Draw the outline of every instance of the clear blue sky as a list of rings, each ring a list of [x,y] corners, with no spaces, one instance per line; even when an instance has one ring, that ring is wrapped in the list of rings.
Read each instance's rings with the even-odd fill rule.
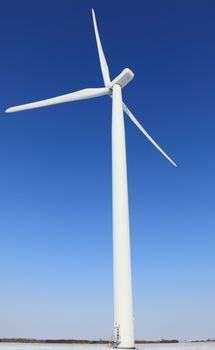
[[[10,0],[1,4],[0,19],[0,231],[0,337],[24,337],[111,338],[113,317],[112,306],[112,243],[111,220],[111,101],[107,97],[7,115],[3,111],[10,106],[50,97],[87,87],[100,87],[102,82],[91,17],[91,7],[95,8],[102,41],[113,79],[124,67],[132,68],[136,78],[124,90],[124,99],[137,118],[179,166],[175,169],[153,147],[130,121],[126,119],[127,152],[129,184],[136,338],[178,338],[182,339],[214,337],[215,311],[214,247],[215,243],[215,163],[214,159],[215,135],[215,1],[207,0],[100,1]]]

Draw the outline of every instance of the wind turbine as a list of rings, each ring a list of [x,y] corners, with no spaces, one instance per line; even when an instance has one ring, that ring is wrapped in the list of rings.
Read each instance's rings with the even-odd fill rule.
[[[92,9],[93,22],[101,69],[104,82],[104,87],[98,88],[90,88],[81,90],[56,97],[8,108],[7,113],[15,112],[68,102],[93,98],[105,95],[112,97],[112,205],[113,239],[113,275],[114,297],[114,338],[113,347],[121,349],[134,349],[134,322],[133,313],[132,290],[131,268],[130,245],[129,214],[126,157],[125,135],[123,111],[127,114],[134,123],[152,144],[175,166],[177,166],[170,157],[165,153],[140,124],[122,100],[122,89],[133,79],[134,75],[130,69],[126,68],[113,80],[110,79],[109,71],[101,43],[94,10]]]

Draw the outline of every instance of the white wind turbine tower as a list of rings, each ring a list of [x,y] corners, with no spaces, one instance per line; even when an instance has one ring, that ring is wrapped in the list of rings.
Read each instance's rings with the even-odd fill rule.
[[[110,79],[109,71],[102,47],[97,26],[95,14],[94,10],[92,10],[93,21],[98,51],[101,69],[105,86],[101,88],[93,88],[85,89],[64,95],[18,106],[12,107],[6,110],[7,113],[21,111],[61,103],[93,98],[104,95],[109,95],[112,99],[112,210],[113,232],[113,274],[114,296],[114,338],[113,347],[123,349],[128,349],[135,348],[134,341],[134,323],[133,312],[132,291],[131,268],[130,245],[129,216],[127,179],[126,156],[124,121],[123,111],[127,114],[134,123],[152,144],[175,166],[177,166],[173,161],[159,146],[139,123],[131,112],[122,101],[122,88],[126,85],[133,79],[134,75],[130,69],[126,68],[113,80]]]

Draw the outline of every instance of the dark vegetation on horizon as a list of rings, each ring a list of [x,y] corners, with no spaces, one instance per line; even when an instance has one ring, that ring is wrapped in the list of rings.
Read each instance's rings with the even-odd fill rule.
[[[110,341],[101,339],[97,340],[74,339],[44,339],[24,338],[0,338],[0,343],[30,343],[41,344],[39,343],[46,344],[105,344],[109,345],[113,344]],[[138,344],[160,344],[165,343],[163,344],[174,343],[179,343],[179,340],[173,339],[162,339],[160,340],[136,340],[135,343]],[[215,342],[215,339],[209,339],[205,340],[195,340],[189,342]]]
[[[56,344],[107,344],[111,345],[111,342],[107,340],[103,340],[101,339],[97,340],[73,339],[43,339],[23,338],[0,338],[0,343],[34,343],[51,344],[49,343]],[[141,344],[141,343],[145,344],[150,343],[178,343],[179,341],[174,339],[170,340],[169,340],[164,339],[155,341],[149,340],[136,340],[135,343],[137,344]]]
[[[43,339],[23,338],[0,338],[0,343],[36,343],[51,344],[49,343],[56,344],[110,344],[111,346],[111,342],[107,340],[103,340],[101,339],[97,340],[73,339]],[[179,343],[179,341],[175,339],[163,339],[159,340],[136,340],[135,342],[136,344],[165,343]],[[209,339],[205,340],[194,340],[190,342],[215,342],[215,339]]]

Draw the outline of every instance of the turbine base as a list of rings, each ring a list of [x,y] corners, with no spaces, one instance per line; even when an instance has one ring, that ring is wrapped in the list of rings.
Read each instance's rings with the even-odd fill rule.
[[[129,350],[134,349],[138,349],[135,347],[121,347],[115,346],[117,347],[112,346],[111,349],[117,349],[124,350],[128,350],[131,349]]]

